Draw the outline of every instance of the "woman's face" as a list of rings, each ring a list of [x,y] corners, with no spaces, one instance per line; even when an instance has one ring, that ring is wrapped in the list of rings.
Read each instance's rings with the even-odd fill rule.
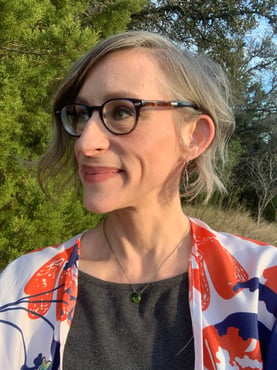
[[[185,156],[175,127],[176,113],[173,109],[164,109],[142,108],[136,129],[127,135],[120,136],[112,134],[103,126],[98,111],[94,111],[81,136],[75,141],[75,153],[79,168],[79,174],[83,187],[84,206],[90,211],[97,213],[106,213],[117,209],[128,208],[151,207],[155,204],[168,204],[179,195],[179,180],[185,160]],[[153,57],[145,51],[137,50],[130,51],[119,51],[106,56],[94,66],[88,75],[75,101],[91,106],[101,105],[110,98],[135,98],[149,100],[169,100],[166,91],[162,90],[157,77],[161,78],[162,73]],[[190,123],[184,126],[189,138],[190,132]]]

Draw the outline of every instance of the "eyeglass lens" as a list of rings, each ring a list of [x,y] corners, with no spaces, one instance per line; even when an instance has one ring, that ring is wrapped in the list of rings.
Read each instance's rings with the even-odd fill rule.
[[[108,101],[99,107],[90,107],[80,104],[68,105],[63,108],[61,112],[61,117],[64,127],[69,134],[76,136],[80,136],[85,128],[87,123],[91,117],[95,110],[99,110],[100,117],[106,128],[113,133],[122,134],[130,132],[134,127],[136,123],[136,110],[132,101],[119,99],[117,100],[112,100]]]

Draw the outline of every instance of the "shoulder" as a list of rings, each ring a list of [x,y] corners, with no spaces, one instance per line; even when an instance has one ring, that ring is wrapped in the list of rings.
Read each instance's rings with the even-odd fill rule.
[[[5,293],[10,296],[12,294],[16,299],[17,292],[21,295],[27,283],[33,276],[43,272],[44,275],[54,276],[64,265],[74,259],[74,263],[78,260],[80,241],[82,234],[78,234],[71,239],[61,244],[47,247],[32,251],[18,258],[12,262],[1,272],[0,277],[1,292],[2,292],[1,296],[5,298]]]
[[[248,269],[256,272],[260,271],[260,273],[265,269],[273,266],[277,274],[277,248],[274,246],[264,242],[249,239],[229,233],[216,231],[200,220],[193,218],[191,222],[193,237],[197,248],[200,253],[208,254],[212,256],[224,255],[226,258],[226,255],[230,256],[229,262],[234,259],[237,260]]]
[[[236,248],[247,247],[252,248],[256,246],[259,247],[267,247],[271,249],[277,253],[277,248],[270,244],[265,242],[247,238],[237,235],[225,232],[220,232],[213,229],[207,224],[200,220],[195,218],[191,218],[191,223],[193,235],[200,241],[202,239],[212,238],[216,238],[220,243],[226,247],[232,248]]]
[[[202,313],[204,353],[210,353],[206,356],[214,362],[219,352],[213,351],[213,346],[215,342],[222,353],[227,353],[227,358],[222,357],[223,364],[235,350],[238,355],[236,359],[245,361],[246,366],[251,366],[259,357],[257,346],[261,347],[262,354],[271,369],[274,363],[276,342],[274,331],[276,327],[277,301],[277,248],[269,244],[214,230],[200,220],[191,219],[191,226],[194,242],[192,250],[191,263],[192,288],[194,301],[201,305]],[[196,316],[196,311],[191,303],[192,311]]]
[[[259,305],[259,320],[264,320],[264,317],[268,317],[268,327],[272,327],[272,322],[275,320],[277,311],[277,247],[263,242],[243,238],[239,236],[223,232],[219,232],[212,229],[204,223],[196,219],[192,219],[191,224],[194,242],[192,253],[192,268],[194,272],[199,270],[199,274],[201,280],[202,288],[209,284],[210,288],[213,286],[218,295],[228,301],[237,297],[236,306],[238,310],[246,310],[245,302],[247,302],[247,310],[251,310],[255,312]]]

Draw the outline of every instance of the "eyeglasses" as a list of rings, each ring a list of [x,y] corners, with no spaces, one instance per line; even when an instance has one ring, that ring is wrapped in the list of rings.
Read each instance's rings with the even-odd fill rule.
[[[174,101],[146,100],[128,98],[118,98],[116,99],[111,99],[98,106],[89,106],[82,104],[71,104],[65,106],[59,110],[55,111],[55,114],[58,115],[66,132],[70,135],[76,137],[80,137],[85,128],[87,123],[95,110],[98,110],[102,122],[107,130],[116,135],[124,135],[132,132],[135,128],[139,119],[140,109],[144,107],[159,108],[183,108],[190,107],[195,109],[199,109],[197,105],[189,102],[176,100]]]

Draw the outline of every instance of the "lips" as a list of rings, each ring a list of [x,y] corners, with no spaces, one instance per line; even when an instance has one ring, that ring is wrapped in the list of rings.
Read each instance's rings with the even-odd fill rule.
[[[103,182],[112,178],[119,175],[119,174],[123,172],[121,169],[115,167],[97,166],[89,166],[83,165],[81,168],[81,176],[84,180],[85,182],[94,183],[98,183]]]

